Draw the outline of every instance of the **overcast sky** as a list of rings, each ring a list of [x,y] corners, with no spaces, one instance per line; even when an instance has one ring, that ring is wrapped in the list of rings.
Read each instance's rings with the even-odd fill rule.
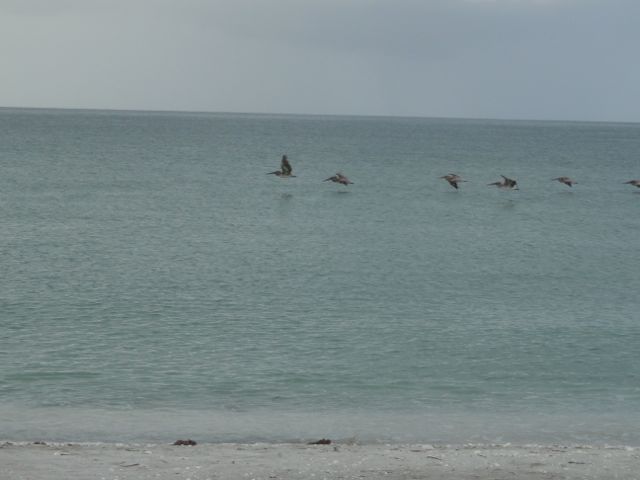
[[[0,0],[0,106],[377,115],[448,117],[640,121],[640,0]]]

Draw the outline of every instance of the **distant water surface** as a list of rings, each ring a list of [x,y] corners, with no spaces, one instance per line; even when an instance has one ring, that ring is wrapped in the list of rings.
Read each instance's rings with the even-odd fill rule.
[[[640,269],[640,190],[622,182],[640,177],[640,124],[618,124],[390,118],[0,109],[0,436],[9,439],[49,439],[101,441],[170,440],[187,435],[201,441],[274,441],[353,437],[360,441],[603,443],[640,445]],[[270,175],[286,152],[298,177],[284,180]],[[519,180],[520,191],[502,191],[486,185],[500,179],[500,173]],[[457,192],[439,177],[452,171],[468,179]],[[340,170],[355,183],[346,187],[322,181]],[[568,174],[578,182],[572,189],[550,179]]]

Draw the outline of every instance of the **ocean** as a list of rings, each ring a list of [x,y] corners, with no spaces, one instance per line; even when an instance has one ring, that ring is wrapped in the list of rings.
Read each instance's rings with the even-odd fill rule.
[[[640,190],[623,182],[640,177],[640,124],[367,117],[0,109],[0,439],[36,441],[161,442],[190,437],[200,442],[308,441],[326,438],[363,442],[604,444],[640,445]],[[295,179],[265,175],[279,168],[281,155],[289,156]],[[504,176],[517,179],[520,190],[510,192],[489,185]],[[440,177],[453,171],[467,180],[457,191]],[[322,180],[341,171],[355,183],[346,187]],[[551,179],[565,174],[578,182],[571,188]]]

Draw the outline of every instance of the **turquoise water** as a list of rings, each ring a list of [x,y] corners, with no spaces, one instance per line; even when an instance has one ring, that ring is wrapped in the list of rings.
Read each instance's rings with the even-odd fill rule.
[[[640,177],[640,124],[615,124],[397,118],[290,116],[0,109],[0,437],[17,440],[164,441],[186,436],[202,441],[274,441],[354,437],[360,441],[607,443],[640,445],[640,270],[640,190],[622,182]],[[284,180],[270,175],[286,152],[298,177]],[[490,186],[502,174],[518,179],[520,191],[503,191]],[[468,179],[457,192],[439,177],[453,171]],[[321,181],[340,170],[355,183],[347,187]],[[578,182],[572,189],[550,179],[569,175]]]

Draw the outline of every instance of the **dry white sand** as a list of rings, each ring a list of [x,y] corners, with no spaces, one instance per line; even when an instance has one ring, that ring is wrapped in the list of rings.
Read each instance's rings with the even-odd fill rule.
[[[608,447],[516,446],[507,445],[495,446],[366,445],[345,444],[317,445],[295,444],[201,444],[194,446],[123,444],[42,444],[5,442],[0,444],[0,479],[5,480],[97,480],[170,479],[174,480],[237,479],[428,479],[640,479],[640,449],[629,447]]]

